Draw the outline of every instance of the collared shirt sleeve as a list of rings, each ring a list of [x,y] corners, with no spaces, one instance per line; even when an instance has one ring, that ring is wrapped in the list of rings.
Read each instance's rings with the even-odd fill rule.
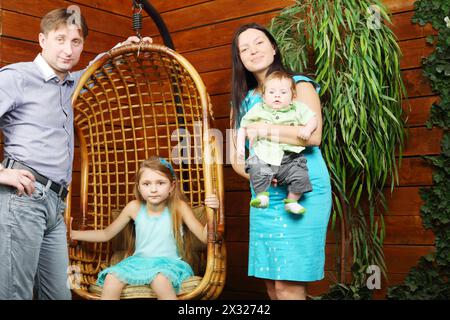
[[[22,86],[23,78],[20,72],[17,71],[17,70],[6,67],[1,69],[0,70],[0,118],[6,113],[10,111],[20,104],[20,99],[22,91]]]

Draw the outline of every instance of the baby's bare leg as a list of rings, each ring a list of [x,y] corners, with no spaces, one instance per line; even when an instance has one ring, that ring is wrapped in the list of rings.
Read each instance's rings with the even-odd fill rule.
[[[178,300],[176,293],[169,279],[160,273],[159,273],[150,284],[152,288],[155,292],[158,298],[158,300]]]
[[[287,198],[287,199],[291,199],[297,201],[301,198],[302,194],[303,193],[297,193],[289,192]]]
[[[118,278],[111,274],[108,274],[105,279],[105,280],[101,296],[101,300],[119,300],[120,298],[121,293],[126,284],[118,279]]]

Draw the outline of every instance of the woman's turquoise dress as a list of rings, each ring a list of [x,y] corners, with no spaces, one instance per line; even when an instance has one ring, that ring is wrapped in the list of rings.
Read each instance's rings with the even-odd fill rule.
[[[269,189],[269,207],[264,209],[250,207],[249,258],[248,275],[266,279],[309,282],[324,279],[325,247],[327,228],[332,204],[330,180],[328,170],[324,161],[319,147],[307,147],[303,152],[307,160],[309,175],[313,190],[303,195],[299,202],[307,209],[305,215],[295,215],[285,211],[283,201],[287,194],[286,186],[275,187],[271,185]],[[252,90],[247,95],[242,106],[247,111],[257,103],[261,101],[261,96]],[[311,82],[319,90],[317,85],[310,79],[302,76],[294,76],[295,82],[304,81]],[[252,188],[252,197],[256,197]]]

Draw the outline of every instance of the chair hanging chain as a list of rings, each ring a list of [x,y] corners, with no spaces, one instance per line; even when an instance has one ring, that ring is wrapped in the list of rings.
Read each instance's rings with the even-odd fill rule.
[[[133,30],[135,31],[137,36],[141,39],[142,38],[141,33],[143,23],[142,22],[142,13],[141,15],[142,9],[142,4],[135,1],[133,1],[133,14],[132,18],[133,24]]]

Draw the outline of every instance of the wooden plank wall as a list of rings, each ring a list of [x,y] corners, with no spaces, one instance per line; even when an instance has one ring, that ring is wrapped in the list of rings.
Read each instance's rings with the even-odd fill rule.
[[[429,115],[430,106],[436,99],[422,73],[421,57],[428,55],[432,49],[425,43],[425,37],[434,32],[429,26],[421,27],[411,23],[414,0],[384,0],[392,13],[392,26],[404,55],[401,61],[402,75],[408,91],[410,107],[404,103],[404,110],[410,109],[408,120],[409,126],[409,136],[400,173],[400,185],[389,198],[389,212],[385,215],[386,229],[385,252],[389,279],[389,283],[383,280],[382,289],[375,292],[375,298],[384,299],[387,286],[401,282],[411,267],[416,264],[418,258],[433,249],[434,237],[432,233],[423,229],[419,211],[422,202],[419,195],[419,187],[432,185],[431,169],[420,156],[440,153],[439,142],[442,134],[438,129],[428,130],[424,124]],[[161,14],[171,33],[176,49],[190,61],[199,72],[205,83],[211,96],[215,118],[213,125],[224,133],[229,126],[229,98],[231,73],[230,42],[235,29],[244,23],[253,22],[266,24],[284,7],[291,4],[293,0],[268,0],[252,1],[230,0],[153,0],[152,4]],[[73,1],[53,0],[1,0],[0,5],[0,65],[32,60],[40,49],[37,43],[37,35],[40,17],[50,9],[77,4],[87,17],[90,32],[80,66],[85,66],[97,53],[107,50],[131,34],[131,1],[119,0],[104,1],[96,0],[77,0]],[[267,298],[262,280],[247,277],[248,202],[250,198],[248,182],[236,175],[229,164],[224,167],[226,198],[226,237],[228,245],[228,273],[226,286],[221,299],[262,299]],[[314,295],[325,292],[335,278],[334,263],[336,246],[332,229],[330,229],[327,244],[326,279],[310,285],[309,292]],[[156,43],[162,42],[152,19],[145,17],[143,34],[153,36]],[[79,184],[79,159],[76,151],[74,169],[74,196],[80,196],[76,189]],[[77,198],[74,198],[73,210],[77,211]]]

